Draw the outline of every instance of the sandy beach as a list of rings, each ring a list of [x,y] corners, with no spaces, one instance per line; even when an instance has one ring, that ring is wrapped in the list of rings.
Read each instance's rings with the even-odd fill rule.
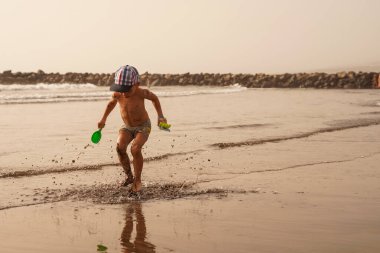
[[[152,87],[159,96],[167,118],[173,126],[171,133],[154,128],[144,151],[143,190],[140,199],[129,198],[126,190],[118,186],[124,175],[116,157],[115,144],[121,120],[117,109],[111,115],[98,145],[91,144],[89,138],[103,112],[107,100],[106,88],[86,87],[81,90],[59,90],[63,97],[76,97],[90,92],[100,94],[92,101],[39,101],[31,103],[4,103],[0,105],[2,140],[0,155],[0,228],[0,248],[5,252],[96,252],[98,243],[107,246],[107,252],[361,252],[379,252],[380,218],[380,95],[379,90],[318,90],[248,89],[234,85],[230,87]],[[152,104],[146,103],[148,111],[153,123],[156,119]],[[23,91],[25,96],[31,96],[36,91]],[[4,97],[11,91],[1,91]],[[45,95],[50,91],[39,91]]]
[[[82,1],[17,0],[0,2],[0,253],[315,253],[380,253],[380,24],[379,20],[380,0],[304,1],[300,0],[262,1],[257,0],[153,1],[114,0],[108,1]],[[102,137],[98,143],[92,136],[100,130]]]

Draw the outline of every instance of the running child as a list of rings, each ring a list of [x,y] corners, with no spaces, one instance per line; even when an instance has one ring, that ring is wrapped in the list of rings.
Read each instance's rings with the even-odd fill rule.
[[[145,99],[152,101],[158,116],[157,124],[164,123],[168,123],[163,114],[159,100],[157,96],[149,90],[140,88],[140,79],[139,74],[136,68],[132,66],[127,65],[119,68],[115,73],[115,82],[109,89],[114,92],[111,99],[108,103],[102,119],[98,122],[98,128],[104,128],[108,116],[118,103],[119,105],[121,117],[124,123],[119,130],[119,134],[116,148],[119,160],[126,175],[125,180],[121,186],[127,186],[132,183],[132,192],[138,192],[142,189],[141,176],[143,165],[142,147],[148,139],[151,129],[151,122],[144,103]],[[131,148],[131,153],[133,157],[133,164],[134,174],[132,172],[129,158],[126,151],[129,144],[133,141]]]

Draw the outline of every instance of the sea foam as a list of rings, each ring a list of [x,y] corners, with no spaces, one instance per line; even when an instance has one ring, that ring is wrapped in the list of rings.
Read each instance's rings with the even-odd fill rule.
[[[37,84],[32,84],[34,85],[26,84],[16,84],[6,85],[0,84],[0,91],[24,90],[54,90],[73,89],[87,89],[96,88],[97,86],[93,84],[88,83],[82,84],[61,83],[56,83],[50,84],[41,83]]]
[[[108,90],[108,87],[98,86],[91,84],[47,84],[25,85],[16,84],[12,85],[0,85],[0,104],[14,104],[37,103],[50,103],[61,102],[84,101],[88,101],[105,100],[111,98],[111,91]],[[240,92],[248,89],[238,84],[224,87],[211,87],[187,86],[183,87],[179,86],[155,87],[151,87],[151,89],[158,97],[169,97],[190,96],[208,94],[224,94]]]

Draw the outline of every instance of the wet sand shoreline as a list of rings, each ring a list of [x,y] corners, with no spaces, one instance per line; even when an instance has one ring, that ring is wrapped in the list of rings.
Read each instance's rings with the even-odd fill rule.
[[[117,111],[110,116],[102,141],[97,145],[88,145],[89,138],[100,112],[104,109],[104,102],[75,102],[44,104],[20,104],[0,107],[0,112],[5,116],[2,123],[4,133],[2,149],[0,153],[0,189],[0,248],[10,253],[39,252],[96,252],[96,244],[105,244],[109,252],[271,252],[379,252],[378,239],[380,232],[380,191],[378,163],[380,156],[379,94],[375,91],[246,90],[227,94],[217,94],[210,88],[210,94],[182,97],[163,97],[162,104],[174,130],[169,133],[154,129],[143,152],[146,159],[142,176],[144,192],[139,201],[128,197],[128,189],[118,188],[124,176],[115,154],[115,144],[120,120]],[[147,105],[149,113],[154,120],[154,107]],[[20,125],[20,112],[25,114]],[[180,88],[174,88],[173,92],[182,92]]]
[[[183,164],[188,155],[173,157],[147,165],[145,172],[145,189],[153,193],[185,190],[193,182],[196,191],[203,194],[182,195],[177,198],[154,197],[137,201],[128,198],[111,200],[112,205],[97,204],[95,200],[101,200],[101,196],[94,194],[99,188],[110,194],[119,194],[116,186],[112,182],[118,178],[114,165],[101,170],[63,174],[55,178],[57,192],[71,184],[88,185],[88,191],[71,192],[70,197],[61,202],[8,209],[0,211],[1,238],[0,247],[8,252],[94,252],[99,242],[109,247],[109,252],[126,252],[138,248],[142,252],[253,252],[377,252],[380,248],[377,239],[380,232],[380,194],[378,162],[380,155],[376,142],[369,142],[379,131],[378,124],[368,127],[351,129],[339,132],[330,132],[307,138],[263,145],[238,147],[193,155],[190,163]],[[288,150],[284,156],[277,156],[273,165],[278,170],[245,170],[251,162],[248,158],[253,150],[257,161],[267,157],[268,150]],[[158,173],[161,166],[172,167],[168,172],[172,176],[169,185],[178,187],[165,190],[164,179],[168,176]],[[37,197],[41,195],[44,184],[49,185],[52,175],[41,175],[37,182],[41,191],[34,191]],[[186,167],[196,165],[200,167],[207,166],[207,172],[200,169],[197,179],[186,173]],[[219,152],[229,153],[237,158],[234,170],[228,170],[228,158]],[[327,156],[329,150],[340,150],[340,155],[335,154],[333,159]],[[101,179],[111,183],[111,188],[102,189]],[[290,156],[298,157],[298,166],[286,166],[293,163]],[[317,150],[324,154],[325,161],[320,160],[320,155],[312,155]],[[357,149],[362,142],[369,151]],[[78,181],[72,180],[75,175],[79,177]],[[368,132],[372,132],[373,137],[368,137]],[[283,168],[277,168],[281,163]],[[356,149],[356,154],[351,153]]]
[[[255,178],[262,187],[257,193],[233,194],[222,196],[208,195],[172,200],[130,201],[124,204],[102,205],[79,201],[60,202],[0,211],[1,238],[7,239],[0,243],[1,248],[10,252],[94,252],[98,243],[108,246],[111,252],[127,252],[139,245],[141,252],[250,252],[254,250],[260,252],[377,252],[380,248],[376,238],[380,230],[380,221],[377,214],[380,209],[380,202],[376,191],[376,179],[369,181],[360,177],[377,172],[375,167],[356,171],[355,164],[339,169],[335,165],[323,166],[306,171],[300,168],[284,171],[255,174]],[[369,160],[365,164],[378,162],[379,155]],[[336,190],[330,191],[333,183]],[[343,180],[350,179],[349,184]]]

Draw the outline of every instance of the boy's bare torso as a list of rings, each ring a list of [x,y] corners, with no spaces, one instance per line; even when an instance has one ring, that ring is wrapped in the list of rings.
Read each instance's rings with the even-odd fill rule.
[[[149,118],[148,114],[145,108],[144,98],[145,99],[144,93],[148,92],[148,91],[137,87],[130,95],[126,95],[121,93],[114,93],[114,98],[116,98],[118,103],[120,107],[120,111],[122,119],[127,126],[135,127],[141,125],[146,122]]]

